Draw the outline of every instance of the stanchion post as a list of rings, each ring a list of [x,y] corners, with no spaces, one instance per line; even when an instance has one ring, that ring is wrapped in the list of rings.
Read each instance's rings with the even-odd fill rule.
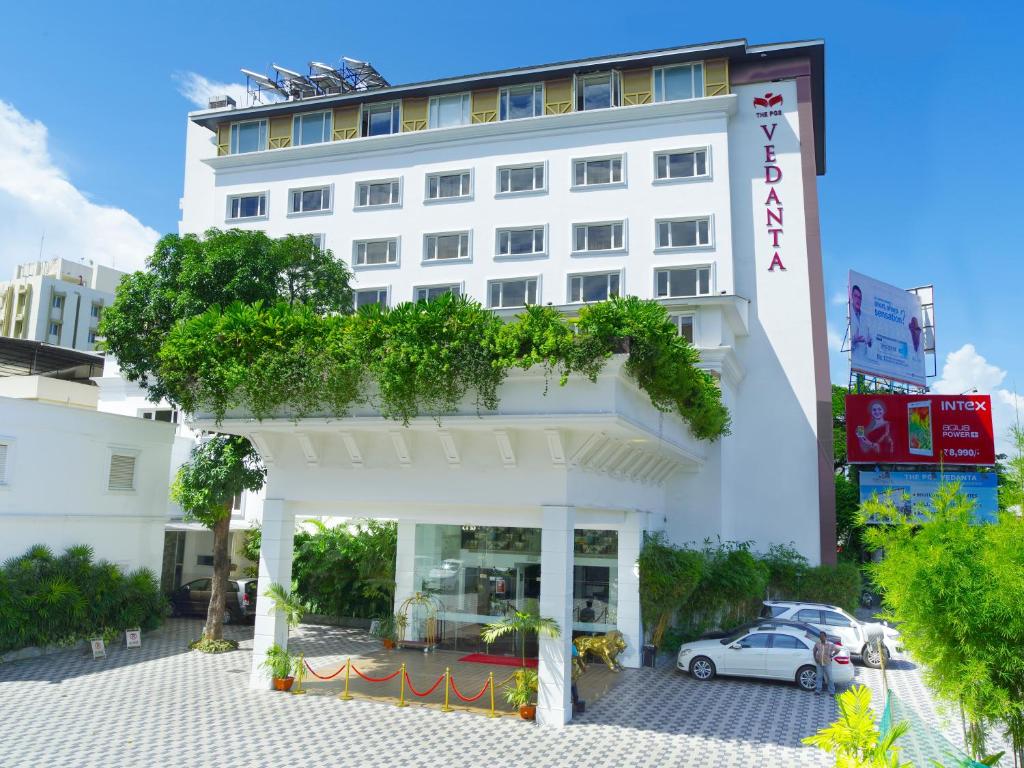
[[[400,707],[405,707],[409,705],[405,701],[405,692],[406,670],[406,665],[404,662],[401,667],[401,671],[400,676],[401,680],[400,695],[400,700],[397,706]]]
[[[307,692],[302,687],[303,680],[305,675],[305,668],[304,653],[300,653],[300,658],[296,674],[297,680],[297,686],[295,690],[291,691],[292,695],[302,695]]]
[[[495,718],[500,716],[495,711],[494,675],[492,670],[489,674],[488,680],[489,680],[488,684],[490,688],[490,711],[488,715],[489,718]]]
[[[349,657],[346,662],[345,675],[345,683],[343,693],[339,696],[339,700],[348,701],[353,698],[349,692],[349,683],[351,664],[351,660]]]
[[[445,674],[445,688],[444,703],[441,709],[442,712],[449,712],[453,711],[453,708],[449,706],[450,672],[450,667],[446,667]]]

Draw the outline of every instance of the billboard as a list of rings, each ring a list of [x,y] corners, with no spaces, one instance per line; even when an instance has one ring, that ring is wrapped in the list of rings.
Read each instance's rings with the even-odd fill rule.
[[[858,394],[846,396],[847,459],[851,463],[890,464],[943,464],[990,465],[996,463],[990,397],[986,395],[928,395]]]
[[[862,503],[876,495],[880,501],[890,500],[902,514],[909,515],[921,505],[930,508],[933,495],[941,483],[958,482],[962,493],[975,502],[974,516],[978,522],[995,522],[998,514],[997,476],[995,472],[945,472],[869,471],[861,470],[860,475],[860,499]]]
[[[922,318],[921,301],[918,295],[878,281],[851,270],[849,274],[849,308],[851,369],[857,372],[923,387],[926,383],[926,341]]]

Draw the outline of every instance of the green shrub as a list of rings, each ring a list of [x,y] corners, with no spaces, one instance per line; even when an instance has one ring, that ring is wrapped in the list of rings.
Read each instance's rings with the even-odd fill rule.
[[[28,646],[69,645],[80,640],[101,636],[109,639],[132,627],[150,630],[160,626],[168,608],[155,575],[146,568],[124,573],[115,565],[106,561],[93,562],[93,550],[85,545],[72,546],[58,557],[46,546],[36,544],[23,555],[6,561],[0,569],[0,653]]]
[[[700,580],[704,567],[704,560],[701,553],[673,545],[667,542],[664,531],[646,535],[639,559],[641,612],[644,625],[648,628],[650,640],[655,646],[660,646],[664,635],[676,611],[687,602]]]
[[[809,567],[808,560],[791,545],[774,545],[770,547],[767,554],[760,556],[762,561],[768,569],[768,594],[771,599],[796,599],[799,589],[800,582]]]
[[[823,565],[807,568],[800,579],[799,586],[795,599],[811,602],[820,602],[836,605],[851,613],[855,612],[859,604],[862,591],[862,583],[860,570],[854,563],[842,562],[836,565]]]

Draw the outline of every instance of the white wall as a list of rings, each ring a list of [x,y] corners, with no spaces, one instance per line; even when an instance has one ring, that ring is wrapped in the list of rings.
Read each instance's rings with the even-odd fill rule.
[[[167,472],[174,429],[168,425],[79,409],[0,397],[0,442],[8,443],[7,482],[0,486],[0,560],[23,553],[32,544],[43,543],[58,551],[75,544],[90,544],[97,556],[132,568],[145,566],[160,574],[163,543],[163,528],[167,518]],[[134,491],[108,491],[109,462],[112,451],[136,454]]]

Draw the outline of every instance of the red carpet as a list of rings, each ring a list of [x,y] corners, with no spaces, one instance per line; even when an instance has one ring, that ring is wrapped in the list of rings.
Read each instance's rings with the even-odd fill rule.
[[[486,654],[480,653],[474,653],[459,658],[458,661],[463,662],[469,662],[493,664],[506,666],[519,667],[522,665],[522,659],[518,657]],[[537,659],[526,658],[526,666],[530,668],[537,668],[538,664]]]

